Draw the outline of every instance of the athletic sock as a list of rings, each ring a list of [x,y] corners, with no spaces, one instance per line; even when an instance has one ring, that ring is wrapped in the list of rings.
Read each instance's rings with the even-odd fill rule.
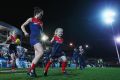
[[[49,61],[48,62],[45,68],[45,72],[48,72],[48,70],[50,66],[52,63],[53,62]]]
[[[62,62],[62,73],[64,73],[67,65],[67,62]]]

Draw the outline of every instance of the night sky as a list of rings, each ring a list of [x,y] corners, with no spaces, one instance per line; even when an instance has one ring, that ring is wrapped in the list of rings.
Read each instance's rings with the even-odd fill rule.
[[[15,2],[5,0],[1,2],[0,3],[0,21],[2,21],[8,23],[17,27],[20,28],[21,24],[30,17],[34,16],[33,15],[33,8],[37,6],[44,10],[44,16],[42,20],[43,20],[44,24],[44,30],[46,34],[52,37],[53,34],[55,29],[58,27],[62,27],[64,30],[64,36],[65,44],[69,45],[69,42],[73,42],[76,46],[88,44],[90,47],[88,50],[87,55],[90,57],[97,57],[106,59],[115,60],[117,57],[116,53],[113,38],[112,29],[109,24],[109,26],[103,23],[101,19],[101,12],[106,8],[111,8],[116,10],[117,14],[116,20],[114,24],[113,23],[115,35],[118,35],[119,33],[120,27],[119,29],[120,22],[119,24],[120,21],[119,16],[120,18],[119,12],[120,14],[120,1],[118,0],[27,0],[29,1],[21,0],[20,1],[16,0]],[[119,47],[120,47],[119,43],[118,46]]]

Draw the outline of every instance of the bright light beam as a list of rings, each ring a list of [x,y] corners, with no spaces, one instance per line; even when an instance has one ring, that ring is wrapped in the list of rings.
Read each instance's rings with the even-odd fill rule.
[[[120,43],[120,36],[119,36],[115,38],[115,41],[118,43]]]
[[[116,14],[113,10],[107,9],[108,10],[104,10],[102,14],[102,18],[105,23],[108,24],[112,24],[115,20],[114,19],[116,15]]]
[[[43,36],[42,34],[41,40],[43,41],[47,41],[49,37],[48,36],[44,34]]]
[[[73,43],[69,43],[70,46],[73,46]]]
[[[87,48],[89,48],[89,46],[87,45],[84,46]]]

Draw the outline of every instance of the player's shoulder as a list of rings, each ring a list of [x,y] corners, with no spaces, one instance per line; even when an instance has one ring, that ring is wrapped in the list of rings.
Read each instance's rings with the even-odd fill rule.
[[[30,22],[31,22],[33,18],[31,17],[26,20]]]
[[[58,36],[56,35],[52,36],[55,38],[58,38]]]
[[[52,36],[54,37],[58,36],[56,35]]]

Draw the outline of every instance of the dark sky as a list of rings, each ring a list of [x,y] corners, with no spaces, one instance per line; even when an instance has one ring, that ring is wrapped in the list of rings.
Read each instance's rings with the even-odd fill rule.
[[[101,57],[106,58],[113,59],[117,58],[116,54],[115,49],[111,27],[104,24],[101,20],[101,15],[102,10],[108,7],[108,8],[112,8],[116,10],[117,12],[117,16],[116,21],[113,25],[114,27],[115,35],[118,34],[120,29],[119,26],[120,25],[119,20],[120,14],[119,16],[120,5],[120,1],[118,0],[27,0],[29,1],[21,0],[17,0],[14,2],[6,0],[7,1],[3,0],[5,1],[0,2],[0,21],[3,21],[20,28],[21,24],[28,18],[33,16],[33,8],[37,6],[44,10],[44,15],[43,19],[44,25],[44,30],[47,35],[52,36],[54,32],[55,28],[60,27],[64,28],[64,34],[65,44],[69,44],[67,43],[72,42],[77,46],[81,45],[80,44],[84,45],[85,44],[89,44],[90,48],[88,54],[89,56],[94,57]],[[119,44],[118,47],[120,47]]]

